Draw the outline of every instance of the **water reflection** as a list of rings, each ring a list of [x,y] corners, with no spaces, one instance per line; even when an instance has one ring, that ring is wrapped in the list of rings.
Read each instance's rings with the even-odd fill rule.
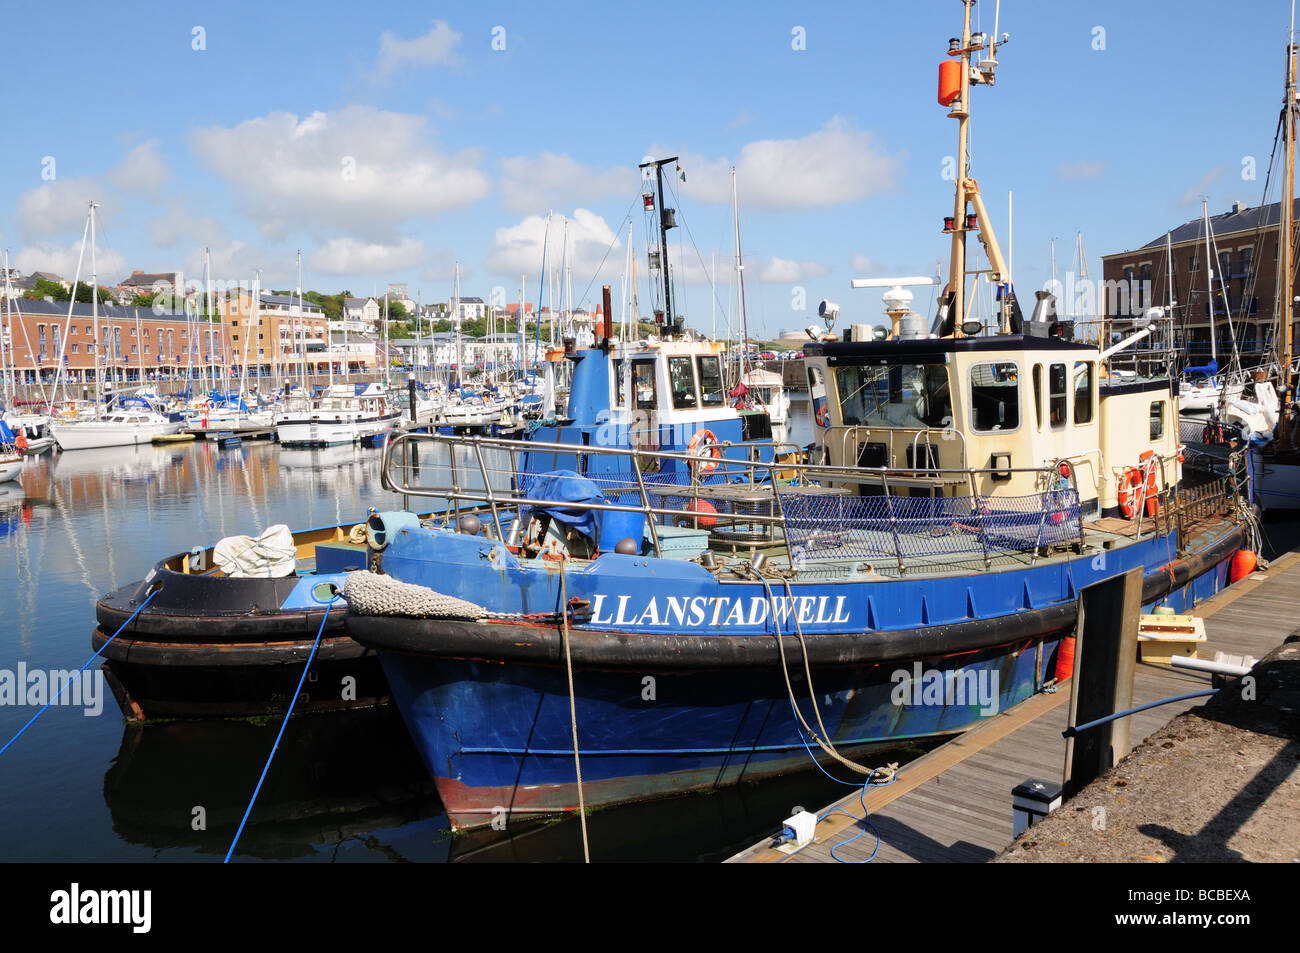
[[[238,847],[237,857],[280,860],[328,857],[332,848],[353,838],[370,839],[374,832],[441,816],[441,808],[428,776],[394,708],[388,707],[354,712],[321,714],[291,719]],[[280,726],[277,720],[261,726],[243,720],[132,725],[125,727],[118,753],[103,779],[103,791],[116,833],[127,841],[159,850],[187,847],[203,855],[225,856]],[[398,859],[402,852],[378,837],[370,847],[389,859]]]

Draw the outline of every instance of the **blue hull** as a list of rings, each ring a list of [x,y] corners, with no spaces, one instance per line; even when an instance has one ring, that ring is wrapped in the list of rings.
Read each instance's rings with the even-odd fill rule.
[[[603,556],[585,570],[567,571],[565,593],[591,602],[591,617],[574,629],[576,715],[585,802],[598,805],[711,788],[811,767],[809,759],[831,763],[799,726],[779,664],[748,665],[667,657],[627,664],[659,630],[687,652],[693,643],[738,643],[770,650],[776,642],[773,615],[787,637],[797,617],[811,648],[839,638],[886,642],[903,631],[932,648],[873,661],[813,662],[814,713],[798,648],[786,650],[793,691],[805,720],[816,727],[817,713],[838,750],[861,759],[912,740],[955,734],[1028,698],[1052,675],[1055,646],[1070,627],[1060,624],[1012,633],[1011,621],[1072,607],[1078,589],[1136,566],[1166,566],[1173,543],[1161,536],[1108,552],[1011,571],[885,582],[798,583],[765,591],[761,584],[722,584],[690,562]],[[450,650],[434,622],[423,645],[390,637],[381,658],[396,701],[437,785],[453,827],[473,827],[515,816],[571,810],[578,804],[567,678],[561,654],[530,662],[471,648]],[[393,575],[508,612],[554,611],[560,603],[559,575],[503,557],[483,538],[421,533],[386,554],[385,569]],[[1183,612],[1226,584],[1227,557],[1208,564],[1158,601]],[[995,632],[978,650],[954,650],[946,633],[974,622]],[[598,634],[623,646],[607,665],[580,656]],[[352,630],[362,643],[383,649],[383,642]],[[511,641],[509,627],[500,627],[502,645]],[[392,633],[398,624],[372,619]],[[530,641],[521,628],[516,646]]]

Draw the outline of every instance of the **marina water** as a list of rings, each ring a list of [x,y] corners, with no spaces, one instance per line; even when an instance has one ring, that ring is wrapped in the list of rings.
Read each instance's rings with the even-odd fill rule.
[[[402,501],[380,488],[379,451],[350,446],[300,451],[260,442],[226,450],[204,441],[188,445],[88,450],[28,458],[21,480],[0,485],[0,745],[19,732],[67,676],[90,658],[95,602],[106,592],[144,577],[158,559],[233,535],[255,535],[280,522],[294,529],[361,521],[368,507],[395,509]],[[60,702],[51,706],[0,757],[0,859],[31,861],[220,861],[229,846],[279,728],[279,718],[126,723],[95,662]],[[395,708],[292,718],[234,858],[355,862],[582,859],[576,820],[453,836],[433,788]],[[589,819],[593,860],[719,860],[776,829],[796,804],[814,809],[848,790],[813,770],[775,781],[596,812]]]

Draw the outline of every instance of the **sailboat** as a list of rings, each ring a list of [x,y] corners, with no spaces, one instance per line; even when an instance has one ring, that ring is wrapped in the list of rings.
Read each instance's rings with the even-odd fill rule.
[[[1080,588],[1140,569],[1143,602],[1186,610],[1222,585],[1221,567],[1246,540],[1240,485],[1182,465],[1170,374],[1112,380],[1105,372],[1110,356],[1150,334],[1144,330],[1104,349],[1025,322],[982,195],[967,166],[971,92],[992,85],[998,42],[972,30],[973,0],[963,0],[964,23],[940,68],[940,102],[959,126],[953,215],[943,221],[951,262],[930,334],[901,277],[883,294],[891,331],[804,346],[822,464],[777,462],[753,440],[707,442],[649,419],[682,394],[716,393],[686,360],[664,379],[654,374],[671,344],[634,351],[615,343],[575,353],[569,427],[522,443],[407,433],[386,446],[382,470],[386,490],[449,502],[455,513],[432,521],[405,511],[375,512],[366,523],[373,571],[347,577],[348,633],[380,654],[395,699],[455,829],[722,786],[812,767],[813,752],[867,778],[870,759],[899,745],[960,732],[1033,695],[1064,669],[1061,641],[1072,633]],[[414,473],[403,462],[510,448],[515,469],[507,492],[468,491],[464,480]],[[967,237],[983,243],[996,298],[994,328],[969,319]],[[645,414],[632,444],[590,436],[584,426],[626,406]],[[985,704],[920,697],[923,684],[994,684]],[[678,322],[666,303],[665,329]]]
[[[183,421],[174,420],[143,398],[119,397],[105,409],[101,402],[102,390],[102,370],[107,364],[100,353],[96,371],[96,398],[93,408],[93,416],[84,419],[50,420],[49,431],[63,451],[149,444],[157,437],[176,433],[183,427]],[[92,313],[95,341],[101,341],[99,330],[99,306],[95,240],[95,202],[90,202],[86,230],[89,237],[91,260]],[[61,376],[63,360],[60,353],[59,366]]]
[[[1219,369],[1214,303],[1215,296],[1214,281],[1216,274],[1214,266],[1219,259],[1212,254],[1213,232],[1208,213],[1208,202],[1203,198],[1203,218],[1205,229],[1205,246],[1209,332],[1210,360],[1207,364],[1185,367],[1179,389],[1179,408],[1181,413],[1205,413],[1223,408],[1231,401],[1240,399],[1245,387],[1230,313],[1225,312],[1232,348],[1232,357],[1226,369]],[[1225,286],[1222,295],[1226,306],[1228,300]],[[1218,275],[1222,287],[1224,276]]]
[[[1295,370],[1293,363],[1295,292],[1294,205],[1297,120],[1297,45],[1295,37],[1295,5],[1293,0],[1288,38],[1282,120],[1284,152],[1278,247],[1278,270],[1274,311],[1274,336],[1279,351],[1271,365],[1273,379],[1255,384],[1255,401],[1248,405],[1237,403],[1234,423],[1247,425],[1243,435],[1255,473],[1256,501],[1265,513],[1300,510],[1300,410],[1295,401]],[[1230,446],[1235,444],[1230,429],[1219,438]]]

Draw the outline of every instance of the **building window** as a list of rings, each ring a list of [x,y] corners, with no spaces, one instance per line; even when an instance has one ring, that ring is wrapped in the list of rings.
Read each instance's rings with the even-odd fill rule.
[[[133,344],[130,347],[130,351],[133,355],[137,353],[137,345]]]
[[[1199,259],[1196,253],[1192,253],[1189,258],[1189,271],[1194,273],[1199,271]]]
[[[146,344],[145,343],[143,353],[147,355],[148,354],[150,354],[150,345]]]
[[[71,344],[71,353],[75,354],[79,353],[79,345],[75,343]]]

